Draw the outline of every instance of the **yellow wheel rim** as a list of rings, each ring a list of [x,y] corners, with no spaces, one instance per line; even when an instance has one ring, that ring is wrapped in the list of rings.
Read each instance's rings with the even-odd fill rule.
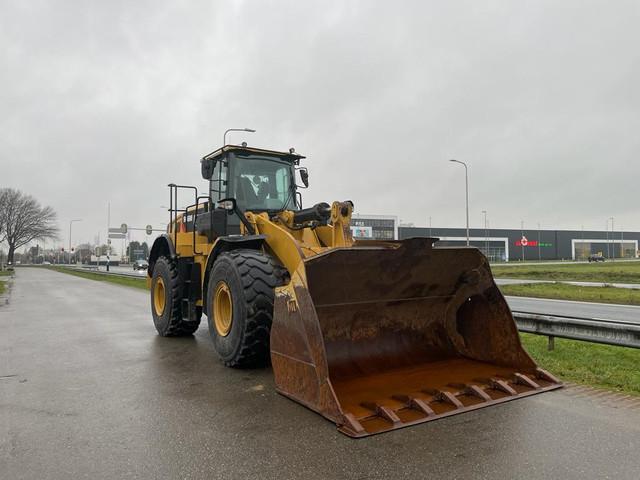
[[[213,314],[215,327],[219,335],[224,337],[228,335],[231,329],[232,323],[233,310],[230,290],[228,286],[224,281],[220,281],[216,286],[213,298]]]
[[[155,311],[158,316],[162,316],[164,312],[165,308],[166,299],[165,298],[165,286],[162,278],[159,277],[156,281],[153,298],[154,300],[154,305]]]

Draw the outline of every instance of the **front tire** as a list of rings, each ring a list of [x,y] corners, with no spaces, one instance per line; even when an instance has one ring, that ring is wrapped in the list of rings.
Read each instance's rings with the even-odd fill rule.
[[[223,253],[216,259],[209,278],[207,289],[207,312],[209,331],[215,350],[225,365],[232,367],[258,367],[268,365],[270,353],[269,343],[271,326],[273,315],[274,288],[282,283],[286,270],[275,262],[273,258],[261,251],[251,250],[237,250]]]
[[[182,315],[182,294],[184,286],[174,261],[164,256],[157,259],[154,266],[151,284],[151,307],[154,324],[159,335],[164,337],[192,335],[197,329],[200,323],[200,315],[196,315],[194,319],[185,319]]]

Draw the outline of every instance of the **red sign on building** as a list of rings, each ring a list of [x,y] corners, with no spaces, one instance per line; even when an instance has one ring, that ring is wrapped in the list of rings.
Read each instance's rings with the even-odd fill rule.
[[[538,242],[534,240],[530,241],[523,235],[521,239],[521,240],[516,241],[515,244],[516,246],[527,247],[534,247],[538,246]]]

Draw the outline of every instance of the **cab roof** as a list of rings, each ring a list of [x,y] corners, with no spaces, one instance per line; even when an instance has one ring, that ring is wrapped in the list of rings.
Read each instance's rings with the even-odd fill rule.
[[[283,152],[246,146],[230,145],[226,145],[204,156],[203,159],[218,159],[224,157],[229,152],[244,154],[253,154],[276,157],[285,160],[290,161],[296,164],[298,163],[300,159],[304,159],[305,157],[294,152]]]

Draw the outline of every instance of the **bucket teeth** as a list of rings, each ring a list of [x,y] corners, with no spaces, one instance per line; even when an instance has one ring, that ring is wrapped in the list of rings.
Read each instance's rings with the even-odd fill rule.
[[[396,395],[391,398],[397,401],[405,403],[407,407],[412,409],[417,410],[426,415],[429,416],[435,415],[434,410],[430,408],[426,402],[420,398],[412,397],[405,395]]]
[[[496,378],[490,379],[490,387],[496,390],[501,391],[509,395],[515,396],[517,393],[506,381]]]
[[[543,369],[537,367],[536,372],[536,378],[538,378],[544,380],[548,382],[557,384],[561,384],[560,380],[550,373]]]
[[[488,401],[492,398],[485,392],[483,388],[473,384],[457,383],[451,383],[447,385],[460,391],[460,394],[475,397],[480,399],[483,401]]]
[[[380,404],[374,403],[364,402],[362,406],[374,412],[376,416],[380,417],[388,421],[394,425],[398,425],[402,423],[400,419],[393,410]]]
[[[459,408],[463,408],[464,406],[456,397],[453,393],[445,390],[431,390],[431,389],[425,392],[433,395],[435,400],[443,402],[453,406],[457,409]]]
[[[465,394],[479,398],[484,401],[490,401],[491,397],[480,387],[476,385],[469,385],[464,391]]]
[[[515,373],[514,376],[513,382],[517,384],[523,385],[537,390],[541,388],[539,384],[535,382],[528,377],[524,375],[519,373]]]
[[[344,424],[347,429],[351,431],[356,435],[361,435],[365,433],[365,429],[361,424],[355,417],[352,413],[347,413],[343,415]]]

